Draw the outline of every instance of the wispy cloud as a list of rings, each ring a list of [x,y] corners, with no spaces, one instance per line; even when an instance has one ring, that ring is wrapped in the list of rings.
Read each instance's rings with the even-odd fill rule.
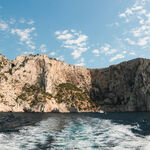
[[[23,44],[23,43],[27,45],[27,47],[33,50],[36,48],[34,42],[32,42],[32,38],[31,34],[35,29],[33,26],[32,28],[20,29],[11,29],[11,34],[14,34],[18,35],[20,39],[19,39],[21,44]]]
[[[125,42],[126,41],[129,43],[127,44],[134,45],[135,45],[135,41],[134,41],[129,38],[125,38]]]
[[[92,50],[92,52],[95,56],[99,56],[100,58],[103,57],[107,57],[108,60],[109,58],[109,62],[112,62],[118,59],[124,58],[125,56],[123,55],[127,53],[126,52],[125,50],[121,52],[122,51],[115,48],[113,48],[110,44],[106,43],[98,49],[96,49]]]
[[[10,17],[9,24],[15,24],[16,20],[17,19],[11,18]]]
[[[48,54],[51,56],[55,56],[57,54],[55,53],[57,52],[53,51]]]
[[[34,38],[37,34],[36,29],[33,25],[35,23],[34,20],[30,19],[20,18],[22,19],[17,20],[14,18],[10,18],[5,21],[1,19],[0,20],[0,31],[3,31],[5,34],[6,32],[8,37],[10,35],[17,36],[18,40],[18,44],[22,45],[24,47],[20,48],[20,52],[21,50],[23,54],[31,54],[39,52],[40,53],[46,53],[47,51],[47,45],[45,44],[39,44],[41,45],[37,46],[34,40]],[[26,24],[23,29],[22,24]],[[24,48],[26,49],[25,51],[23,50]]]
[[[75,65],[78,66],[85,66],[85,60],[82,56],[82,59],[81,57]]]
[[[25,18],[21,18],[19,21],[19,23],[25,24],[24,23],[26,22]]]
[[[95,55],[95,56],[99,56],[100,52],[100,50],[99,49],[96,49],[92,50],[92,53],[96,54]]]
[[[60,56],[56,58],[57,60],[64,61],[64,56]]]
[[[8,25],[5,21],[1,20],[0,21],[0,30],[4,31],[8,29]]]
[[[148,6],[150,6],[150,0],[136,0],[131,7],[126,8],[125,11],[124,11],[118,15],[119,17],[117,21],[118,22],[119,22],[118,26],[113,23],[109,26],[114,27],[112,26],[118,27],[119,30],[123,30],[122,31],[120,35],[118,33],[117,38],[115,35],[115,39],[119,39],[119,42],[114,45],[115,44],[105,44],[100,48],[98,48],[98,51],[95,51],[95,55],[101,55],[101,53],[106,54],[104,55],[109,55],[109,62],[112,62],[120,59],[120,60],[126,57],[131,58],[135,58],[135,56],[147,57],[150,45],[150,10]],[[144,54],[143,51],[143,49],[145,53],[147,49],[147,53]],[[122,27],[124,28],[119,28]]]
[[[35,23],[34,20],[30,19],[21,18],[19,21],[19,23],[24,24],[33,25]]]
[[[114,48],[112,48],[112,46],[110,44],[106,43],[104,45],[100,47],[100,53],[107,55],[111,55],[117,52],[118,50]]]
[[[148,36],[141,38],[138,40],[138,44],[139,46],[143,46],[147,45],[148,42],[150,42],[150,37]]]
[[[86,52],[89,48],[87,45],[87,41],[88,37],[87,35],[80,33],[82,32],[77,32],[76,30],[72,29],[69,31],[70,30],[56,31],[55,34],[57,39],[62,41],[62,46],[65,48],[72,50],[71,55],[72,55],[74,59],[79,59],[77,58],[81,57],[82,53]]]
[[[116,55],[109,60],[110,62],[114,61],[118,59],[124,58],[124,55],[122,54],[118,54]]]
[[[33,51],[24,51],[23,54],[27,55],[36,53]]]
[[[39,50],[41,51],[39,52],[46,53],[47,51],[47,46],[45,44],[41,44]]]
[[[130,55],[135,55],[137,54],[133,51],[129,52]]]
[[[58,32],[56,32],[57,38],[57,39],[62,40],[68,40],[73,38],[73,35],[69,33],[68,34],[68,30],[64,30],[62,33]],[[58,35],[58,33],[59,33],[59,34]]]
[[[34,20],[31,20],[26,23],[29,25],[33,25],[35,23]]]
[[[125,19],[125,21],[128,20],[127,24],[129,24],[131,25],[127,28],[125,36],[126,36],[125,41],[129,43],[128,44],[141,47],[142,48],[146,48],[150,46],[150,11],[146,6],[150,5],[150,1],[148,0],[136,0],[132,7],[126,9],[123,13],[119,14],[119,17]]]

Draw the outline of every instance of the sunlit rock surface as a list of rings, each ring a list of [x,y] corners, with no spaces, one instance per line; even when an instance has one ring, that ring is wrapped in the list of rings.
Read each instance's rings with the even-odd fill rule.
[[[140,58],[102,69],[90,69],[82,67],[69,65],[67,63],[50,58],[46,55],[33,55],[25,56],[23,55],[19,56],[14,60],[9,60],[4,56],[0,55],[0,111],[25,112],[92,112],[96,112],[101,109],[107,112],[110,111],[149,111],[150,109],[150,60]]]

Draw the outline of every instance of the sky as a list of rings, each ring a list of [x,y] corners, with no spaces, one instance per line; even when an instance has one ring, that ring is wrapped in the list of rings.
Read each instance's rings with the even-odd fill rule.
[[[48,56],[74,65],[83,66],[90,68],[101,68],[120,63],[120,62],[129,60],[140,57],[145,58],[150,58],[150,0],[0,0],[0,53],[11,60],[20,55],[39,54],[47,54]]]

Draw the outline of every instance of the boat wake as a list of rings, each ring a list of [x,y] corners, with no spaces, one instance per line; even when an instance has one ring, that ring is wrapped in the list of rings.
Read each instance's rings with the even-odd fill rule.
[[[6,133],[2,132],[0,134],[0,148],[3,148],[3,150],[33,150],[44,149],[42,150],[49,149],[86,149],[115,150],[149,150],[150,144],[150,135],[146,135],[142,134],[142,128],[140,123],[136,122],[130,124],[126,123],[120,123],[113,120],[102,117],[98,117],[99,115],[95,117],[90,116],[86,116],[78,114],[79,115],[70,115],[52,116],[35,124],[36,125],[21,127],[19,128],[19,132]],[[150,122],[146,122],[149,124]]]

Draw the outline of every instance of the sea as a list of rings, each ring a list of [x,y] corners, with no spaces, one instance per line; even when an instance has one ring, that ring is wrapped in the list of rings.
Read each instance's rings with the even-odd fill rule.
[[[122,113],[109,113],[105,114],[99,113],[0,113],[0,150],[54,150],[90,150],[150,150],[150,112],[126,112]]]

